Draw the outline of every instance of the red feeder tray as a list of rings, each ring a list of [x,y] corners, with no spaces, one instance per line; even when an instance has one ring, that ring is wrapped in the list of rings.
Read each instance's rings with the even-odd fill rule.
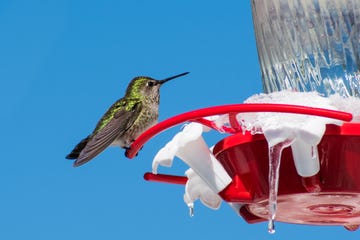
[[[360,124],[344,123],[343,127],[329,125],[318,147],[320,163],[320,171],[318,175],[321,191],[314,193],[308,192],[304,184],[309,179],[300,177],[296,171],[290,148],[284,149],[281,160],[280,175],[276,220],[291,223],[319,225],[360,225],[360,219],[360,147]],[[226,138],[216,144],[213,152],[231,177],[238,177],[251,196],[251,201],[235,197],[227,201],[245,203],[240,210],[241,216],[250,223],[266,220],[268,216],[268,210],[267,200],[269,191],[268,186],[268,148],[267,143],[263,135],[253,135],[248,134],[237,134]]]
[[[280,176],[278,195],[276,221],[292,223],[318,225],[344,225],[350,230],[355,230],[360,223],[360,163],[360,123],[344,123],[343,126],[327,125],[326,131],[318,147],[320,163],[320,172],[313,177],[303,178],[297,174],[290,148],[284,149],[281,159]],[[238,211],[249,224],[268,220],[268,175],[269,167],[267,142],[263,135],[252,135],[247,131],[244,135],[236,118],[237,114],[243,112],[282,112],[320,116],[347,121],[352,120],[352,114],[344,112],[300,106],[277,104],[236,104],[202,109],[178,115],[162,122],[149,129],[136,139],[127,153],[128,158],[134,157],[141,148],[150,138],[172,126],[188,121],[196,121],[220,131],[214,123],[203,117],[221,114],[229,114],[230,126],[220,129],[234,135],[225,138],[217,143],[213,149],[213,153],[232,179],[231,183],[223,190],[219,194],[225,201],[239,203],[243,206]],[[180,184],[186,184],[187,178],[183,176],[174,176],[170,175],[146,173],[144,177],[146,180]]]

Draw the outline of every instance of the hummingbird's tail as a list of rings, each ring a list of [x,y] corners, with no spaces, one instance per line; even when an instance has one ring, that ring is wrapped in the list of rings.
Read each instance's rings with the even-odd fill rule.
[[[88,142],[90,138],[90,135],[89,135],[78,143],[71,152],[72,153],[69,153],[66,157],[66,159],[71,159],[69,160],[76,159],[79,157],[79,156],[82,150],[84,149]]]

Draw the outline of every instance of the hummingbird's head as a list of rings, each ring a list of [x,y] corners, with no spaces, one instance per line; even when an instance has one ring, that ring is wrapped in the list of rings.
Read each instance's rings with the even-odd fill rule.
[[[186,72],[181,74],[174,76],[161,80],[157,80],[150,77],[143,76],[135,77],[130,83],[127,89],[126,94],[127,97],[131,97],[140,98],[142,97],[153,100],[158,100],[159,98],[160,88],[164,83],[168,81],[185,75],[189,73],[190,72]]]

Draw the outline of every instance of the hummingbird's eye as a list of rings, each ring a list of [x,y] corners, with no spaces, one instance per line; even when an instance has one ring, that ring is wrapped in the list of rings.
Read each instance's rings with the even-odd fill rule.
[[[155,82],[151,81],[150,80],[147,84],[147,86],[151,87],[155,85]]]

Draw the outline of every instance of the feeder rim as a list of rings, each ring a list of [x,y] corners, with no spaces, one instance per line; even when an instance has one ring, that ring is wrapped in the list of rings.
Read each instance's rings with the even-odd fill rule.
[[[148,141],[153,137],[170,128],[185,122],[197,122],[214,129],[218,130],[213,122],[204,118],[207,117],[217,115],[228,114],[231,127],[227,129],[227,133],[235,133],[241,130],[236,118],[237,113],[264,112],[269,112],[288,113],[308,115],[324,117],[335,119],[348,122],[352,120],[353,116],[352,114],[347,112],[299,105],[264,103],[245,103],[243,104],[234,104],[215,106],[194,110],[174,116],[163,121],[148,129],[137,138],[125,152],[126,157],[131,159],[135,157],[139,151],[145,144]]]

